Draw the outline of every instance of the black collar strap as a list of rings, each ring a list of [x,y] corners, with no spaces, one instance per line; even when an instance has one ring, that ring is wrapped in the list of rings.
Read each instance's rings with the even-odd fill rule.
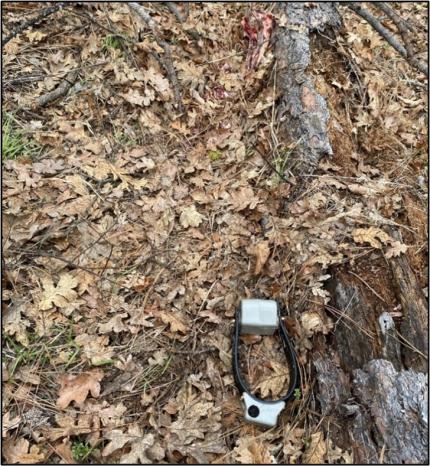
[[[268,427],[272,427],[276,425],[279,414],[285,406],[287,401],[294,397],[294,391],[299,385],[299,372],[295,352],[291,342],[287,334],[280,312],[279,307],[275,301],[265,300],[242,300],[240,306],[236,312],[232,346],[233,354],[232,356],[234,380],[242,396],[245,412],[245,420]],[[245,333],[260,334],[273,334],[275,329],[273,325],[274,312],[277,317],[277,326],[289,367],[290,371],[290,384],[287,393],[281,398],[277,400],[262,400],[250,394],[250,390],[241,375],[239,365],[239,338],[243,328],[248,329]]]

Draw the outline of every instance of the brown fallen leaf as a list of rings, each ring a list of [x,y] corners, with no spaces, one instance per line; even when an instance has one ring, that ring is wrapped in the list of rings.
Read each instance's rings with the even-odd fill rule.
[[[249,187],[243,187],[236,191],[231,194],[231,201],[230,201],[233,206],[235,211],[239,211],[243,210],[247,208],[251,209],[255,209],[255,208],[260,201],[254,194],[253,188]]]
[[[74,400],[78,405],[82,405],[89,393],[96,398],[100,395],[100,382],[104,376],[102,369],[95,369],[91,371],[77,375],[67,374],[61,375],[59,381],[61,386],[59,392],[59,397],[56,404],[59,409],[65,409]]]
[[[145,105],[145,97],[141,95],[137,89],[129,89],[127,94],[123,93],[118,94],[123,97],[126,101],[134,105],[142,106]]]
[[[252,437],[242,437],[237,441],[237,445],[233,451],[236,461],[241,464],[274,464],[275,460],[268,450],[267,446],[263,442],[256,439]]]
[[[113,349],[109,347],[109,335],[92,335],[84,333],[79,335],[75,339],[75,343],[82,347],[85,357],[94,365],[100,365],[105,363],[110,360],[114,353]]]
[[[203,220],[203,216],[197,211],[195,206],[193,205],[184,209],[183,210],[180,216],[180,223],[184,228],[188,228],[189,226],[198,227]]]
[[[322,432],[317,432],[311,435],[311,440],[310,444],[305,453],[303,459],[303,463],[308,464],[324,464],[325,462],[327,451],[326,443]]]
[[[53,446],[53,447],[55,451],[62,459],[65,463],[66,464],[77,464],[77,461],[73,458],[73,454],[71,448],[71,444],[70,439],[66,438],[61,442],[60,442],[56,445]]]
[[[91,152],[96,155],[98,155],[102,152],[104,148],[102,143],[99,141],[93,141],[85,145],[85,149],[89,150]]]
[[[42,462],[45,458],[45,454],[41,453],[39,447],[35,445],[30,446],[29,441],[22,437],[18,439],[6,438],[3,443],[3,449],[2,453],[7,463],[12,464],[36,464]]]
[[[48,277],[44,277],[41,281],[44,289],[41,300],[39,303],[39,310],[47,310],[53,307],[54,305],[60,307],[65,307],[77,298],[77,292],[73,289],[78,286],[78,280],[70,274],[64,273],[60,278],[56,286],[54,286],[52,279]]]
[[[270,397],[268,396],[276,397],[281,394],[282,391],[289,374],[287,367],[272,360],[270,364],[272,369],[272,370],[269,376],[265,378],[258,384],[258,388],[260,389],[262,397],[265,398]]]
[[[249,252],[256,257],[256,261],[255,265],[254,274],[256,275],[260,274],[264,265],[269,257],[270,253],[269,241],[263,241],[256,244]]]
[[[178,331],[185,334],[187,332],[188,328],[182,321],[179,317],[172,312],[162,311],[160,314],[161,320],[165,323],[170,325],[170,330],[173,332],[178,332]]]
[[[356,243],[368,243],[375,248],[381,249],[381,242],[386,243],[390,241],[390,236],[382,230],[374,227],[370,227],[366,229],[362,228],[358,228],[353,231],[353,238]]]
[[[261,342],[262,338],[262,336],[260,335],[246,334],[242,334],[244,335],[240,335],[240,340],[244,342],[247,345],[252,345]]]
[[[407,247],[405,244],[401,243],[398,241],[393,241],[391,247],[388,248],[385,254],[385,257],[388,258],[397,257],[401,255],[399,254],[403,254],[407,252]]]
[[[125,464],[138,464],[140,459],[140,464],[150,464],[151,460],[146,456],[146,452],[154,443],[154,437],[151,433],[144,435],[143,434],[140,426],[134,424],[128,427],[128,433],[124,433],[119,429],[115,429],[105,435],[105,438],[111,440],[102,451],[102,456],[105,457],[120,449],[126,444],[130,444],[131,448],[129,452],[125,454],[121,457],[120,463]]]
[[[45,434],[50,441],[55,441],[63,437],[77,436],[90,433],[92,428],[93,415],[84,413],[80,414],[67,414],[59,413],[55,415],[55,422],[59,427],[54,427],[50,426],[44,429]]]
[[[10,429],[14,429],[18,427],[19,427],[20,424],[22,420],[20,416],[19,415],[12,418],[11,417],[11,412],[9,411],[5,413],[4,413],[2,417],[2,436],[4,439],[7,435],[7,433]]]

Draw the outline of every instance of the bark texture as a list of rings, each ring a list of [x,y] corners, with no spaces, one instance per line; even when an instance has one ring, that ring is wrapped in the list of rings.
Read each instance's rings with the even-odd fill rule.
[[[340,26],[341,20],[335,4],[328,2],[321,3],[310,6],[296,2],[284,2],[278,5],[279,12],[285,21],[285,26],[278,25],[275,37],[276,42],[275,51],[277,62],[277,84],[281,94],[281,99],[278,106],[281,125],[281,132],[285,140],[289,141],[292,149],[289,168],[290,174],[303,175],[312,173],[322,156],[332,154],[332,149],[328,138],[326,126],[329,117],[329,113],[324,98],[317,93],[311,78],[306,72],[310,62],[310,39],[309,35],[311,31],[322,31]]]
[[[397,297],[401,305],[404,317],[401,326],[401,333],[407,341],[403,351],[406,366],[422,371],[428,372],[428,360],[421,355],[428,356],[428,303],[425,297],[417,279],[408,261],[407,256],[403,254],[390,260],[390,264],[393,276],[393,280]],[[401,234],[396,229],[390,229],[391,236],[402,242]]]
[[[333,278],[328,288],[332,295],[331,306],[326,307],[336,323],[330,336],[319,335],[314,339],[313,368],[317,384],[316,395],[323,418],[322,422],[331,440],[342,449],[352,450],[355,463],[370,464],[384,463],[395,464],[428,462],[427,376],[423,372],[427,371],[427,302],[405,254],[386,262],[382,256],[330,271]],[[292,149],[286,175],[294,185],[294,176],[301,177],[289,200],[293,200],[306,186],[306,176],[312,174],[321,158],[332,153],[327,127],[329,116],[326,101],[317,93],[307,70],[310,63],[310,34],[324,31],[325,36],[341,25],[336,3],[313,3],[284,2],[277,5],[280,20],[276,31],[277,85],[281,95],[278,108],[281,135]],[[397,232],[389,232],[397,240]]]
[[[414,284],[414,274],[408,267],[407,257],[392,258],[389,265],[381,259],[371,266],[366,260],[356,265],[353,273],[347,267],[333,272],[333,278],[329,286],[332,296],[333,306],[328,308],[336,322],[331,341],[320,338],[317,343],[313,361],[318,387],[317,395],[326,428],[334,442],[342,448],[353,450],[354,462],[366,464],[386,463],[393,464],[428,462],[428,388],[427,375],[417,371],[426,369],[426,360],[402,339],[402,334],[411,338],[407,306],[412,309],[415,323],[417,303],[414,299],[420,288],[412,290],[404,284]],[[394,320],[390,312],[402,294],[401,287],[394,287],[400,261],[402,273],[407,269],[408,279],[401,275],[404,294],[402,300],[403,316]],[[410,302],[406,305],[408,295]],[[372,273],[375,279],[370,280]]]

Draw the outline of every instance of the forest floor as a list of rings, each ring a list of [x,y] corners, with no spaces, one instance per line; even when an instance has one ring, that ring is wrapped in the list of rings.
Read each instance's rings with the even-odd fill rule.
[[[266,48],[256,69],[246,69],[248,45],[241,20],[251,16],[256,4],[208,3],[190,4],[188,18],[182,24],[164,4],[146,4],[171,52],[181,91],[182,113],[168,76],[156,57],[164,54],[150,29],[124,3],[70,5],[8,42],[3,51],[3,365],[3,458],[9,463],[165,463],[351,463],[352,452],[339,449],[323,431],[309,357],[316,333],[330,334],[335,325],[326,285],[334,266],[357,264],[356,273],[378,294],[384,296],[384,259],[406,253],[423,288],[427,286],[427,81],[352,12],[342,7],[344,26],[335,38],[317,36],[312,42],[313,54],[310,70],[318,92],[327,100],[330,113],[329,132],[334,154],[322,160],[316,173],[307,180],[281,178],[294,147],[278,135],[276,65],[271,45]],[[231,368],[231,336],[234,313],[240,299],[249,297],[277,299],[286,311],[285,322],[294,342],[302,372],[302,386],[281,416],[278,427],[266,431],[245,423]],[[276,337],[244,337],[243,370],[255,394],[274,399],[288,386],[288,375]],[[416,26],[418,46],[426,53],[427,5],[418,2],[399,4],[399,11]],[[2,5],[4,26],[8,32],[47,5],[13,2]],[[44,96],[61,84],[70,87],[68,94],[44,105]],[[286,207],[289,191],[300,183],[307,183],[304,192]],[[384,229],[388,224],[400,230],[404,241],[395,240]],[[394,319],[402,319],[396,303],[388,303]],[[257,8],[273,13],[278,23],[273,4],[261,4]],[[259,153],[270,154],[270,165]]]

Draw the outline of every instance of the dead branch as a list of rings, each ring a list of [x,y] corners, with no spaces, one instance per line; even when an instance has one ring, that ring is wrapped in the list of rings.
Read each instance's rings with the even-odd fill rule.
[[[69,11],[76,16],[87,19],[88,20],[99,27],[99,28],[104,30],[108,32],[114,36],[119,38],[124,41],[129,42],[134,44],[136,41],[120,33],[114,29],[106,26],[102,24],[94,18],[91,14],[84,12],[78,12],[71,10]]]
[[[44,79],[47,76],[40,74],[36,74],[38,75],[30,75],[18,76],[14,78],[9,80],[5,80],[4,83],[5,87],[13,87],[13,86],[25,83],[32,82],[36,82]]]
[[[394,10],[385,2],[377,2],[373,4],[379,9],[385,13],[388,17],[390,19],[399,27],[397,23],[401,23],[403,28],[405,28],[414,33],[415,29],[409,22],[405,20]]]
[[[153,19],[144,7],[140,4],[136,2],[129,2],[128,4],[131,10],[135,12],[150,28],[158,45],[163,49],[165,55],[163,58],[160,54],[153,53],[157,60],[161,63],[167,74],[173,88],[176,103],[181,114],[184,111],[183,107],[180,87],[173,64],[170,47],[168,43],[161,38],[157,22]]]
[[[187,18],[183,18],[176,5],[172,2],[164,2],[164,3],[169,10],[176,18],[180,23],[183,23],[186,19]]]
[[[47,93],[39,97],[36,102],[35,107],[42,107],[55,100],[66,95],[70,89],[75,83],[79,74],[79,67],[72,70],[68,73],[64,79],[54,90]]]
[[[165,5],[169,10],[176,18],[178,22],[182,25],[186,21],[189,14],[189,6],[190,5],[186,4],[186,8],[182,16],[174,2],[164,2]],[[201,52],[201,47],[198,42],[203,37],[194,29],[187,29],[182,26],[182,30],[194,40],[196,41],[196,44]]]
[[[402,38],[407,54],[407,60],[411,63],[415,62],[419,63],[415,56],[416,54],[412,46],[410,36],[410,32],[411,28],[407,22],[403,20],[400,16],[385,3],[376,3],[377,7],[387,15],[393,22],[396,26]]]
[[[44,9],[35,17],[23,22],[13,31],[9,35],[2,39],[2,47],[6,44],[12,39],[22,32],[30,27],[35,25],[44,19],[48,16],[56,12],[64,7],[65,2],[60,2]]]
[[[401,303],[404,316],[401,326],[401,331],[404,336],[408,338],[414,349],[405,349],[404,359],[408,367],[425,372],[429,369],[427,360],[428,350],[428,304],[413,270],[409,263],[406,255],[403,254],[399,256],[391,258],[389,262],[392,272],[394,288],[399,301]],[[392,237],[403,243],[400,232],[392,227],[390,227],[389,232]]]
[[[311,60],[310,41],[310,33],[315,30],[322,32],[327,29],[339,27],[341,20],[335,4],[328,2],[321,2],[313,9],[305,8],[300,2],[282,2],[277,5],[279,13],[285,15],[288,19],[288,23],[284,26],[277,27],[274,38],[275,44],[275,55],[277,59],[277,71],[276,82],[281,95],[278,110],[278,118],[280,122],[280,133],[285,140],[289,142],[292,148],[286,169],[290,183],[297,176],[304,176],[312,174],[323,156],[333,154],[327,131],[327,124],[329,117],[328,107],[323,97],[317,93],[311,76],[306,72]],[[301,183],[294,188],[289,197],[289,202],[297,198],[305,186]]]
[[[427,76],[428,78],[428,65],[420,61],[413,56],[409,56],[408,51],[380,22],[380,21],[367,10],[356,3],[348,2],[348,7],[370,24],[373,28],[376,31],[401,55],[407,60],[410,65]]]

